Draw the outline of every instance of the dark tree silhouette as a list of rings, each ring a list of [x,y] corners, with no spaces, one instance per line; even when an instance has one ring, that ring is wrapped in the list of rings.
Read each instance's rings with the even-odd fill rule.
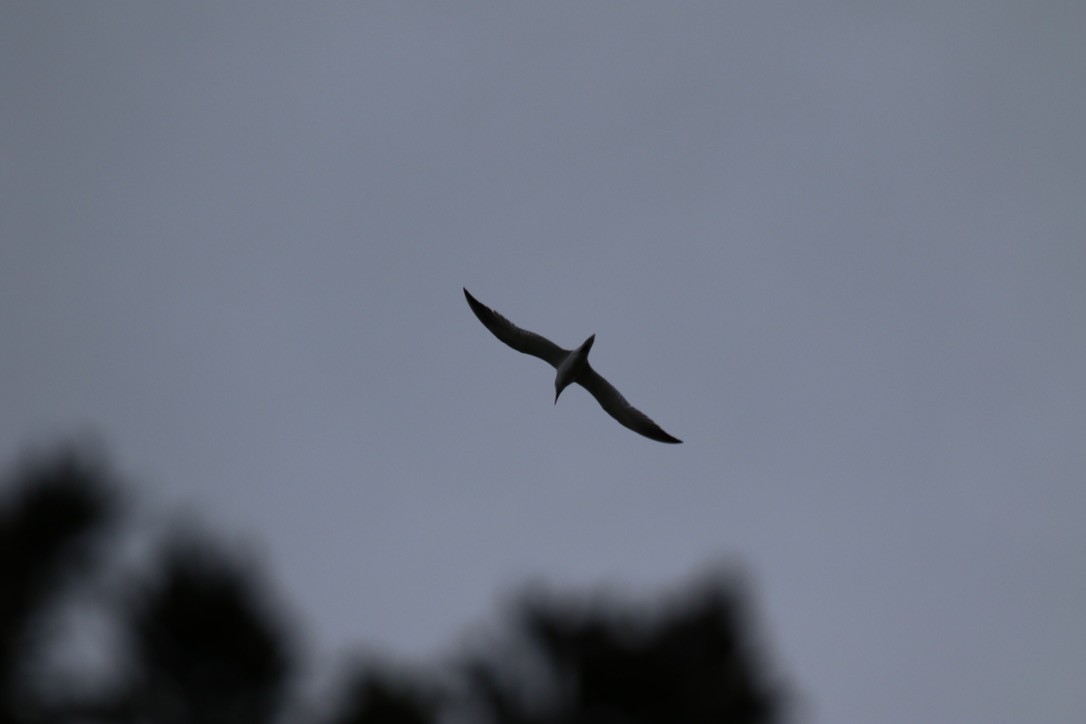
[[[45,643],[44,623],[81,577],[91,576],[120,510],[117,482],[89,457],[61,450],[53,459],[39,459],[16,470],[0,499],[0,724],[267,724],[314,721],[325,724],[764,724],[783,720],[785,696],[760,656],[740,580],[716,575],[669,596],[653,609],[627,601],[551,593],[522,596],[493,640],[499,645],[475,649],[422,675],[359,657],[328,705],[312,706],[298,703],[295,641],[252,563],[235,558],[195,534],[175,535],[159,548],[149,571],[131,573],[119,583],[113,613],[121,633],[120,682],[62,692],[36,682],[28,666]]]
[[[266,604],[266,596],[250,574],[209,545],[188,541],[173,542],[164,555],[156,579],[144,585],[127,617],[133,667],[132,705],[146,719],[164,724],[211,724],[239,722],[258,724],[275,721],[284,703],[293,661],[287,634]]]
[[[429,724],[436,721],[440,703],[439,694],[433,684],[377,664],[358,665],[350,675],[332,715],[325,720],[324,724]]]
[[[31,695],[26,663],[33,660],[44,635],[43,624],[79,578],[89,575],[118,510],[106,471],[86,453],[65,449],[51,455],[29,459],[0,485],[5,494],[0,504],[0,722],[23,722],[34,717],[35,703]]]
[[[606,602],[587,603],[575,596],[527,596],[520,601],[516,614],[520,665],[510,667],[510,652],[492,653],[470,665],[471,688],[479,699],[476,709],[486,721],[507,724],[578,724],[616,722],[651,724],[729,722],[759,724],[781,720],[783,696],[778,685],[769,678],[750,638],[748,619],[738,581],[713,577],[677,595],[665,610],[652,613],[630,603]]]

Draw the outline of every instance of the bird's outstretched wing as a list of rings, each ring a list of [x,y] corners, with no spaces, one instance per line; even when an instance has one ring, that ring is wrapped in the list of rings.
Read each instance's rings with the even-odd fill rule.
[[[624,426],[651,439],[667,443],[681,443],[682,441],[668,434],[646,415],[628,403],[619,391],[589,365],[587,363],[585,368],[575,381],[590,392],[604,409],[609,414]]]
[[[518,327],[494,310],[477,301],[464,287],[464,293],[470,308],[487,329],[491,331],[500,341],[520,352],[540,358],[557,368],[561,361],[570,353],[542,336]]]

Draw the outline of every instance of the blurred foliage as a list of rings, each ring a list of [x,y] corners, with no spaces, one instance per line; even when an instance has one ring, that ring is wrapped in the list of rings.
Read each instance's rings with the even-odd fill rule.
[[[476,710],[486,722],[528,724],[578,724],[592,722],[670,723],[675,722],[771,722],[780,720],[783,694],[766,673],[751,641],[739,583],[723,575],[696,582],[653,609],[622,601],[565,594],[538,594],[521,597],[514,608],[513,645],[483,655],[470,664],[471,689],[480,700]]]
[[[18,467],[4,484],[0,505],[0,724],[150,723],[163,724],[259,724],[305,720],[324,724],[426,724],[469,722],[483,724],[584,724],[769,723],[784,719],[785,695],[759,654],[739,581],[715,575],[648,605],[568,594],[527,594],[517,599],[505,624],[491,627],[490,646],[476,646],[453,662],[439,662],[430,674],[408,673],[374,661],[348,667],[335,695],[319,707],[298,702],[299,667],[294,635],[261,583],[258,569],[192,533],[167,537],[148,568],[124,581],[112,615],[121,633],[120,683],[62,694],[32,679],[43,674],[25,666],[46,643],[45,620],[67,599],[80,579],[93,579],[120,518],[119,484],[102,466],[83,453],[61,450]]]
[[[137,710],[156,722],[200,722],[211,724],[238,722],[267,723],[275,721],[285,699],[293,662],[286,632],[264,604],[265,598],[251,571],[245,570],[212,547],[193,541],[173,542],[162,555],[160,568],[135,596],[124,626],[130,637],[133,697]]]
[[[86,454],[64,449],[47,457],[31,457],[2,482],[0,504],[0,722],[20,722],[29,703],[25,694],[30,687],[28,663],[45,633],[45,620],[78,579],[92,574],[96,560],[117,513],[116,499],[105,469]]]
[[[377,722],[388,724],[425,724],[438,721],[439,700],[435,686],[400,671],[395,671],[387,664],[372,663],[354,667],[350,672],[342,694],[331,715],[325,719],[323,724],[371,724]]]

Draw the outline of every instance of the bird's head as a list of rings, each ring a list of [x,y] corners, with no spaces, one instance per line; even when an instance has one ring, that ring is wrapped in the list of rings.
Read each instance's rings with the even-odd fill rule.
[[[562,391],[570,384],[571,380],[567,380],[555,379],[555,393],[554,404],[556,405],[559,397]]]

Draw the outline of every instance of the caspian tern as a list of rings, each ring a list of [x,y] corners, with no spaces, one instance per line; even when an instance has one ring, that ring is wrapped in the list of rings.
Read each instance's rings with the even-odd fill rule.
[[[627,428],[654,440],[667,443],[681,443],[682,441],[668,434],[646,415],[628,403],[618,390],[592,368],[588,361],[588,354],[594,342],[594,334],[575,350],[566,350],[540,335],[518,327],[496,311],[480,303],[465,288],[464,293],[470,308],[487,329],[502,342],[520,352],[540,358],[556,368],[555,391],[555,405],[562,391],[573,382],[579,384],[591,393],[606,412]]]

